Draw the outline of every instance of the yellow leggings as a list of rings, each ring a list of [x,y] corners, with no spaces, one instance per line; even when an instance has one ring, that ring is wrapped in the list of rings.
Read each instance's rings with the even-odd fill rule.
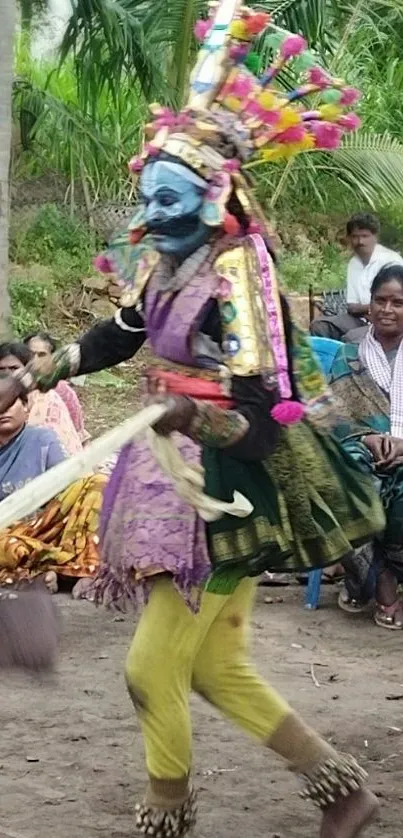
[[[126,679],[133,702],[138,711],[145,743],[147,769],[152,778],[177,780],[190,774],[192,757],[191,724],[189,708],[189,695],[192,688],[219,709],[229,718],[263,743],[268,743],[285,718],[291,713],[289,706],[272,688],[265,684],[248,661],[249,627],[256,585],[251,579],[244,579],[232,595],[226,596],[204,593],[199,613],[195,615],[191,613],[169,578],[160,577],[154,583],[150,598],[139,623],[126,663]]]

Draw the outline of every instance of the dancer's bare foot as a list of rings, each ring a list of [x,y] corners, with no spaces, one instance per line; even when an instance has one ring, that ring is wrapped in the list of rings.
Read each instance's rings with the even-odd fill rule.
[[[356,838],[377,816],[379,809],[379,804],[377,799],[373,793],[365,789],[361,789],[345,797],[341,796],[330,806],[324,811],[320,834],[320,838]]]

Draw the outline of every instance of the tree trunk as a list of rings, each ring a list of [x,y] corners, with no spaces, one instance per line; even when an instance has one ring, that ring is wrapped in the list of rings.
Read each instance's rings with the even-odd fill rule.
[[[16,7],[15,0],[0,0],[0,18],[1,22],[0,31],[0,340],[9,334],[10,329],[9,322],[10,307],[7,282],[8,268],[8,244],[10,196],[9,183],[10,153],[12,126],[11,97],[12,93],[13,69],[13,49],[16,15]]]

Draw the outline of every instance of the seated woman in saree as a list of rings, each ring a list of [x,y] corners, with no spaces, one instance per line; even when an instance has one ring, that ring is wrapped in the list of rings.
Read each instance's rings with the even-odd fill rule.
[[[64,381],[59,381],[56,387],[55,391],[64,403],[69,413],[72,422],[82,444],[85,445],[91,438],[85,427],[84,414],[80,401],[72,385]],[[26,336],[23,341],[32,354],[32,359],[36,369],[41,369],[46,368],[46,364],[51,362],[52,354],[57,350],[57,344],[54,338],[49,334],[45,332],[37,332]]]
[[[387,522],[383,535],[372,544],[367,546],[344,564],[346,571],[346,588],[339,598],[340,607],[350,611],[361,610],[374,596],[376,600],[375,621],[377,625],[390,629],[403,629],[403,605],[398,596],[398,584],[403,581],[403,266],[393,264],[382,268],[373,281],[371,292],[370,314],[372,325],[360,345],[347,344],[340,348],[332,367],[330,381],[333,392],[343,404],[344,418],[336,432],[344,447],[374,479],[384,503]]]
[[[57,435],[63,447],[68,455],[73,455],[82,450],[82,442],[72,420],[69,412],[64,401],[56,390],[45,393],[36,390],[29,395],[29,407],[28,424],[52,429]],[[0,372],[7,373],[13,372],[24,367],[34,359],[33,353],[24,343],[18,342],[0,343]]]
[[[76,481],[28,520],[20,521],[9,527],[0,531],[0,585],[8,585],[41,575],[54,587],[54,575],[80,579],[94,576],[98,568],[98,521],[106,478],[100,474]],[[54,432],[50,429],[27,425],[28,408],[27,401],[22,395],[7,411],[0,415],[0,501],[38,476],[64,460],[67,456]],[[53,571],[53,577],[45,578]]]

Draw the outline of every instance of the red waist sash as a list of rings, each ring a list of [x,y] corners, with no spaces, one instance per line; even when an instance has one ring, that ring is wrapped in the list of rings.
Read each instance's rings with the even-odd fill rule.
[[[226,409],[233,407],[233,400],[223,392],[223,385],[219,382],[188,376],[177,372],[167,371],[156,368],[150,368],[147,373],[147,379],[149,383],[158,384],[164,392],[180,395],[187,396],[196,400],[208,401],[219,407]]]

